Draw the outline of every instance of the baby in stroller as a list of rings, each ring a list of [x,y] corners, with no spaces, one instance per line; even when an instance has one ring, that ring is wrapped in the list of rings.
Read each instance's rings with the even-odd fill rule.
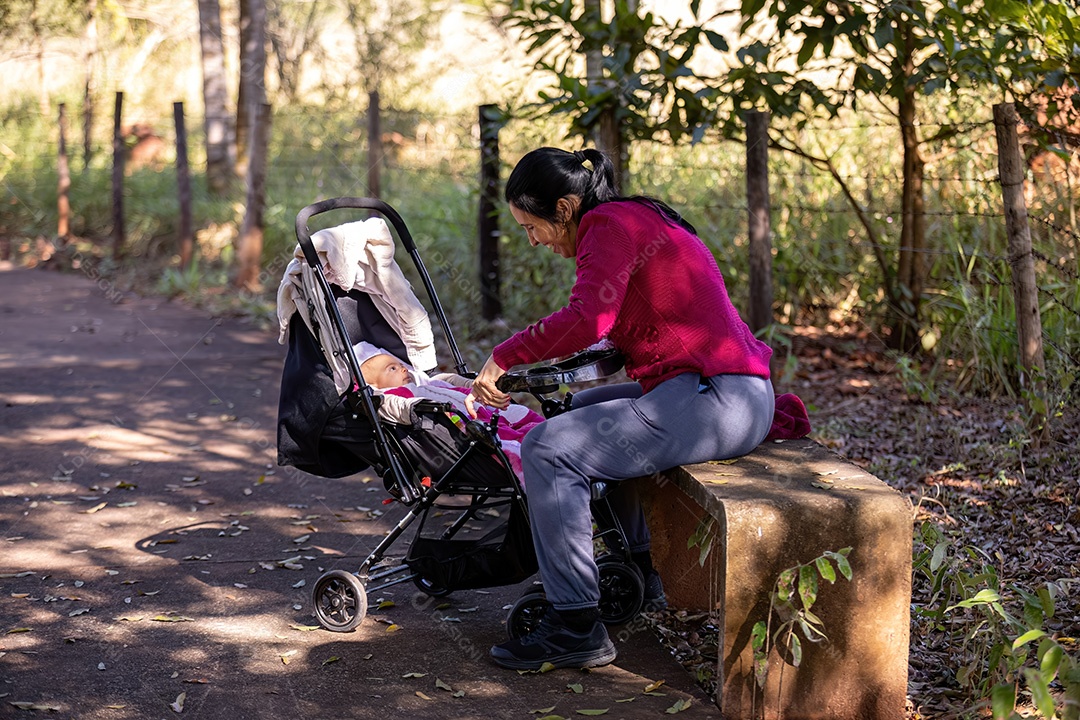
[[[471,380],[454,373],[442,373],[429,377],[388,352],[362,340],[353,346],[364,380],[372,387],[386,395],[403,398],[405,403],[384,402],[380,409],[380,415],[385,419],[402,424],[412,424],[411,414],[405,414],[411,406],[424,399],[440,403],[449,403],[453,409],[446,414],[456,426],[464,431],[469,414],[464,400],[471,390]],[[544,420],[543,416],[523,405],[513,404],[500,412],[501,419],[496,425],[496,434],[517,476],[523,479],[520,454],[521,442],[530,429]],[[477,409],[477,419],[489,426],[494,416],[493,410],[480,405]]]

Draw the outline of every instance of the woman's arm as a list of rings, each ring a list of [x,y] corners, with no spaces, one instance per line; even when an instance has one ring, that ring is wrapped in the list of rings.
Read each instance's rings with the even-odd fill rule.
[[[577,277],[566,306],[513,336],[495,348],[491,360],[500,367],[505,368],[576,353],[605,337],[615,324],[634,270],[634,245],[620,222],[616,222],[609,212],[593,211],[583,218],[577,245],[578,251],[576,258]]]

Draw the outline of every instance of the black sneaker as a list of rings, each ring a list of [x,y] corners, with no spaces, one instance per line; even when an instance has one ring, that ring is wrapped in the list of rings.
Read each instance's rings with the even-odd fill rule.
[[[642,610],[646,612],[657,612],[667,608],[667,601],[660,575],[654,570],[644,577],[644,588]]]
[[[552,609],[543,615],[535,629],[525,636],[491,647],[490,654],[495,663],[504,667],[519,670],[539,670],[547,663],[556,668],[578,668],[597,667],[611,663],[617,657],[617,652],[607,633],[605,626],[597,619],[589,630],[580,632],[571,629],[557,612]]]

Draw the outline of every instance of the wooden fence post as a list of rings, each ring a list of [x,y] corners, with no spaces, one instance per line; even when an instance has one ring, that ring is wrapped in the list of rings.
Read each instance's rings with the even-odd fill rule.
[[[1017,127],[1019,120],[1012,103],[999,103],[992,108],[998,147],[999,178],[1002,187],[1020,355],[1022,370],[1021,385],[1027,392],[1026,402],[1031,413],[1030,428],[1042,430],[1044,437],[1047,412],[1045,404],[1045,364],[1041,320],[1032,249],[1031,235],[1023,192],[1025,169],[1019,146]]]
[[[254,115],[250,138],[250,152],[247,177],[246,210],[239,237],[236,256],[237,262],[237,273],[234,280],[235,287],[251,291],[259,290],[259,274],[263,243],[266,159],[270,120],[270,105],[263,103],[258,105],[257,111]]]
[[[112,252],[114,259],[122,256],[125,240],[125,232],[123,202],[123,183],[126,148],[122,131],[122,118],[123,92],[117,92],[115,96],[113,143],[112,196],[112,213],[113,223],[112,242],[113,246]]]
[[[67,127],[66,107],[65,103],[59,103],[59,139],[58,162],[58,196],[57,200],[58,218],[57,235],[60,248],[68,243],[70,231],[70,206],[68,193],[71,185],[66,137]]]
[[[184,111],[182,102],[173,102],[176,138],[176,163],[179,211],[179,230],[178,241],[181,271],[186,270],[192,261],[194,249],[192,200]]]
[[[498,137],[501,125],[499,109],[494,105],[482,105],[479,109],[480,149],[480,189],[478,226],[481,300],[483,317],[487,320],[493,320],[502,314],[500,287],[499,248],[500,234],[498,220],[499,185],[500,165]]]
[[[378,91],[370,91],[369,96],[369,101],[367,121],[368,139],[367,166],[367,196],[374,198],[381,198],[381,168],[383,152],[381,133],[380,108],[380,97]]]
[[[747,139],[746,172],[749,242],[749,280],[750,294],[748,315],[750,329],[756,333],[773,322],[772,308],[773,302],[771,230],[768,167],[768,135],[769,113],[752,111],[745,115]]]

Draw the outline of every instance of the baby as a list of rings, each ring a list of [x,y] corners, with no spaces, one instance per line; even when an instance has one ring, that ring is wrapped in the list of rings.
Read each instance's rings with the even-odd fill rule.
[[[402,398],[407,404],[403,409],[396,400],[380,407],[380,415],[399,424],[408,424],[408,398],[423,398],[451,404],[455,411],[447,414],[463,430],[468,415],[464,400],[470,391],[468,379],[452,373],[438,374],[429,378],[425,373],[415,370],[385,350],[362,341],[353,347],[365,382],[388,397]],[[522,405],[512,404],[501,412],[497,432],[503,450],[509,459],[513,470],[521,477],[520,444],[527,432],[544,419],[541,415]],[[476,404],[477,419],[485,423],[489,423],[493,415],[492,409]]]

